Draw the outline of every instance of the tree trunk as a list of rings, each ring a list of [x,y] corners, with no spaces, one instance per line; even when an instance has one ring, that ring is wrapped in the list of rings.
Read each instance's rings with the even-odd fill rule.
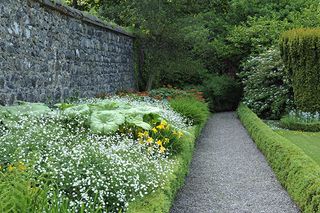
[[[139,50],[139,54],[138,69],[138,74],[140,81],[139,90],[142,90],[144,87],[143,82],[142,84],[143,80],[143,74],[142,74],[143,72],[145,56],[144,49],[144,45],[142,41],[140,44]]]
[[[153,81],[154,81],[155,75],[156,74],[152,73],[150,75],[149,73],[148,83],[147,81],[146,91],[150,91],[152,89]]]

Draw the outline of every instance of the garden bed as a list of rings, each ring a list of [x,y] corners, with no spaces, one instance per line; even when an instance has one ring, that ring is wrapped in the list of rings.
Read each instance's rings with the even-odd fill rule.
[[[105,100],[97,99],[81,100],[74,103],[57,104],[55,108],[50,108],[43,104],[20,103],[19,105],[1,108],[0,157],[0,211],[5,212],[11,209],[17,211],[44,212],[82,212],[118,212],[122,211],[135,212],[154,212],[168,212],[176,191],[182,184],[191,159],[195,139],[205,121],[193,125],[193,120],[173,111],[168,102],[155,100],[147,97],[111,97]],[[206,104],[202,103],[205,110],[208,112]]]

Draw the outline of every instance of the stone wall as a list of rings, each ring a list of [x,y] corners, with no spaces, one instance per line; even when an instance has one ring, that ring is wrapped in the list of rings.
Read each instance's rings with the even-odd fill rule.
[[[112,93],[118,90],[134,89],[133,52],[133,37],[128,33],[120,29],[114,29],[93,17],[71,8],[45,0],[0,0],[0,98],[1,104],[10,104],[17,100],[22,100],[34,102],[55,102],[62,101],[68,97],[92,97],[100,93]]]

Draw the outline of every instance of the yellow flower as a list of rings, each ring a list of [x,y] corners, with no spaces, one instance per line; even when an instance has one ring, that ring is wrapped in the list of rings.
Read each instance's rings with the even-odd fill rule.
[[[179,138],[181,138],[183,135],[184,134],[180,131],[175,131],[174,129],[173,134],[174,135],[175,135]]]
[[[153,138],[149,137],[148,136],[147,143],[149,143],[149,144],[153,142]]]
[[[180,130],[177,134],[177,137],[180,138],[184,135],[183,134]]]
[[[162,146],[160,146],[160,153],[164,153],[166,149]]]
[[[11,172],[14,170],[14,166],[10,164],[8,167],[8,171]]]
[[[144,134],[145,137],[148,137],[149,136],[149,132],[147,131],[145,131]]]
[[[158,131],[155,127],[151,130],[155,133],[159,132]]]
[[[145,133],[139,132],[138,135],[139,138],[143,138],[144,134]]]
[[[24,163],[20,161],[18,165],[18,169],[21,171],[25,171],[26,169],[26,167]]]
[[[167,124],[168,123],[164,120],[162,120],[161,123],[163,126],[166,126]]]
[[[164,143],[169,143],[170,139],[169,141],[169,138],[165,138],[164,141]]]
[[[159,124],[156,128],[160,130],[165,128],[166,127],[162,124]]]
[[[160,146],[162,146],[162,141],[160,140],[159,139],[156,143]]]

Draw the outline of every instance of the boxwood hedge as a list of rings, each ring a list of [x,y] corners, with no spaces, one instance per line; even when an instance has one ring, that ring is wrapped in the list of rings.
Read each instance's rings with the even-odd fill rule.
[[[281,118],[280,122],[280,126],[283,128],[291,130],[299,131],[316,132],[320,132],[320,122],[305,122],[294,120],[291,118],[287,116]]]
[[[303,212],[311,213],[320,212],[320,166],[309,157],[298,147],[272,130],[261,120],[245,105],[241,104],[237,111],[240,119],[261,151],[262,151],[276,175],[281,184],[285,187],[292,198],[297,204]]]

